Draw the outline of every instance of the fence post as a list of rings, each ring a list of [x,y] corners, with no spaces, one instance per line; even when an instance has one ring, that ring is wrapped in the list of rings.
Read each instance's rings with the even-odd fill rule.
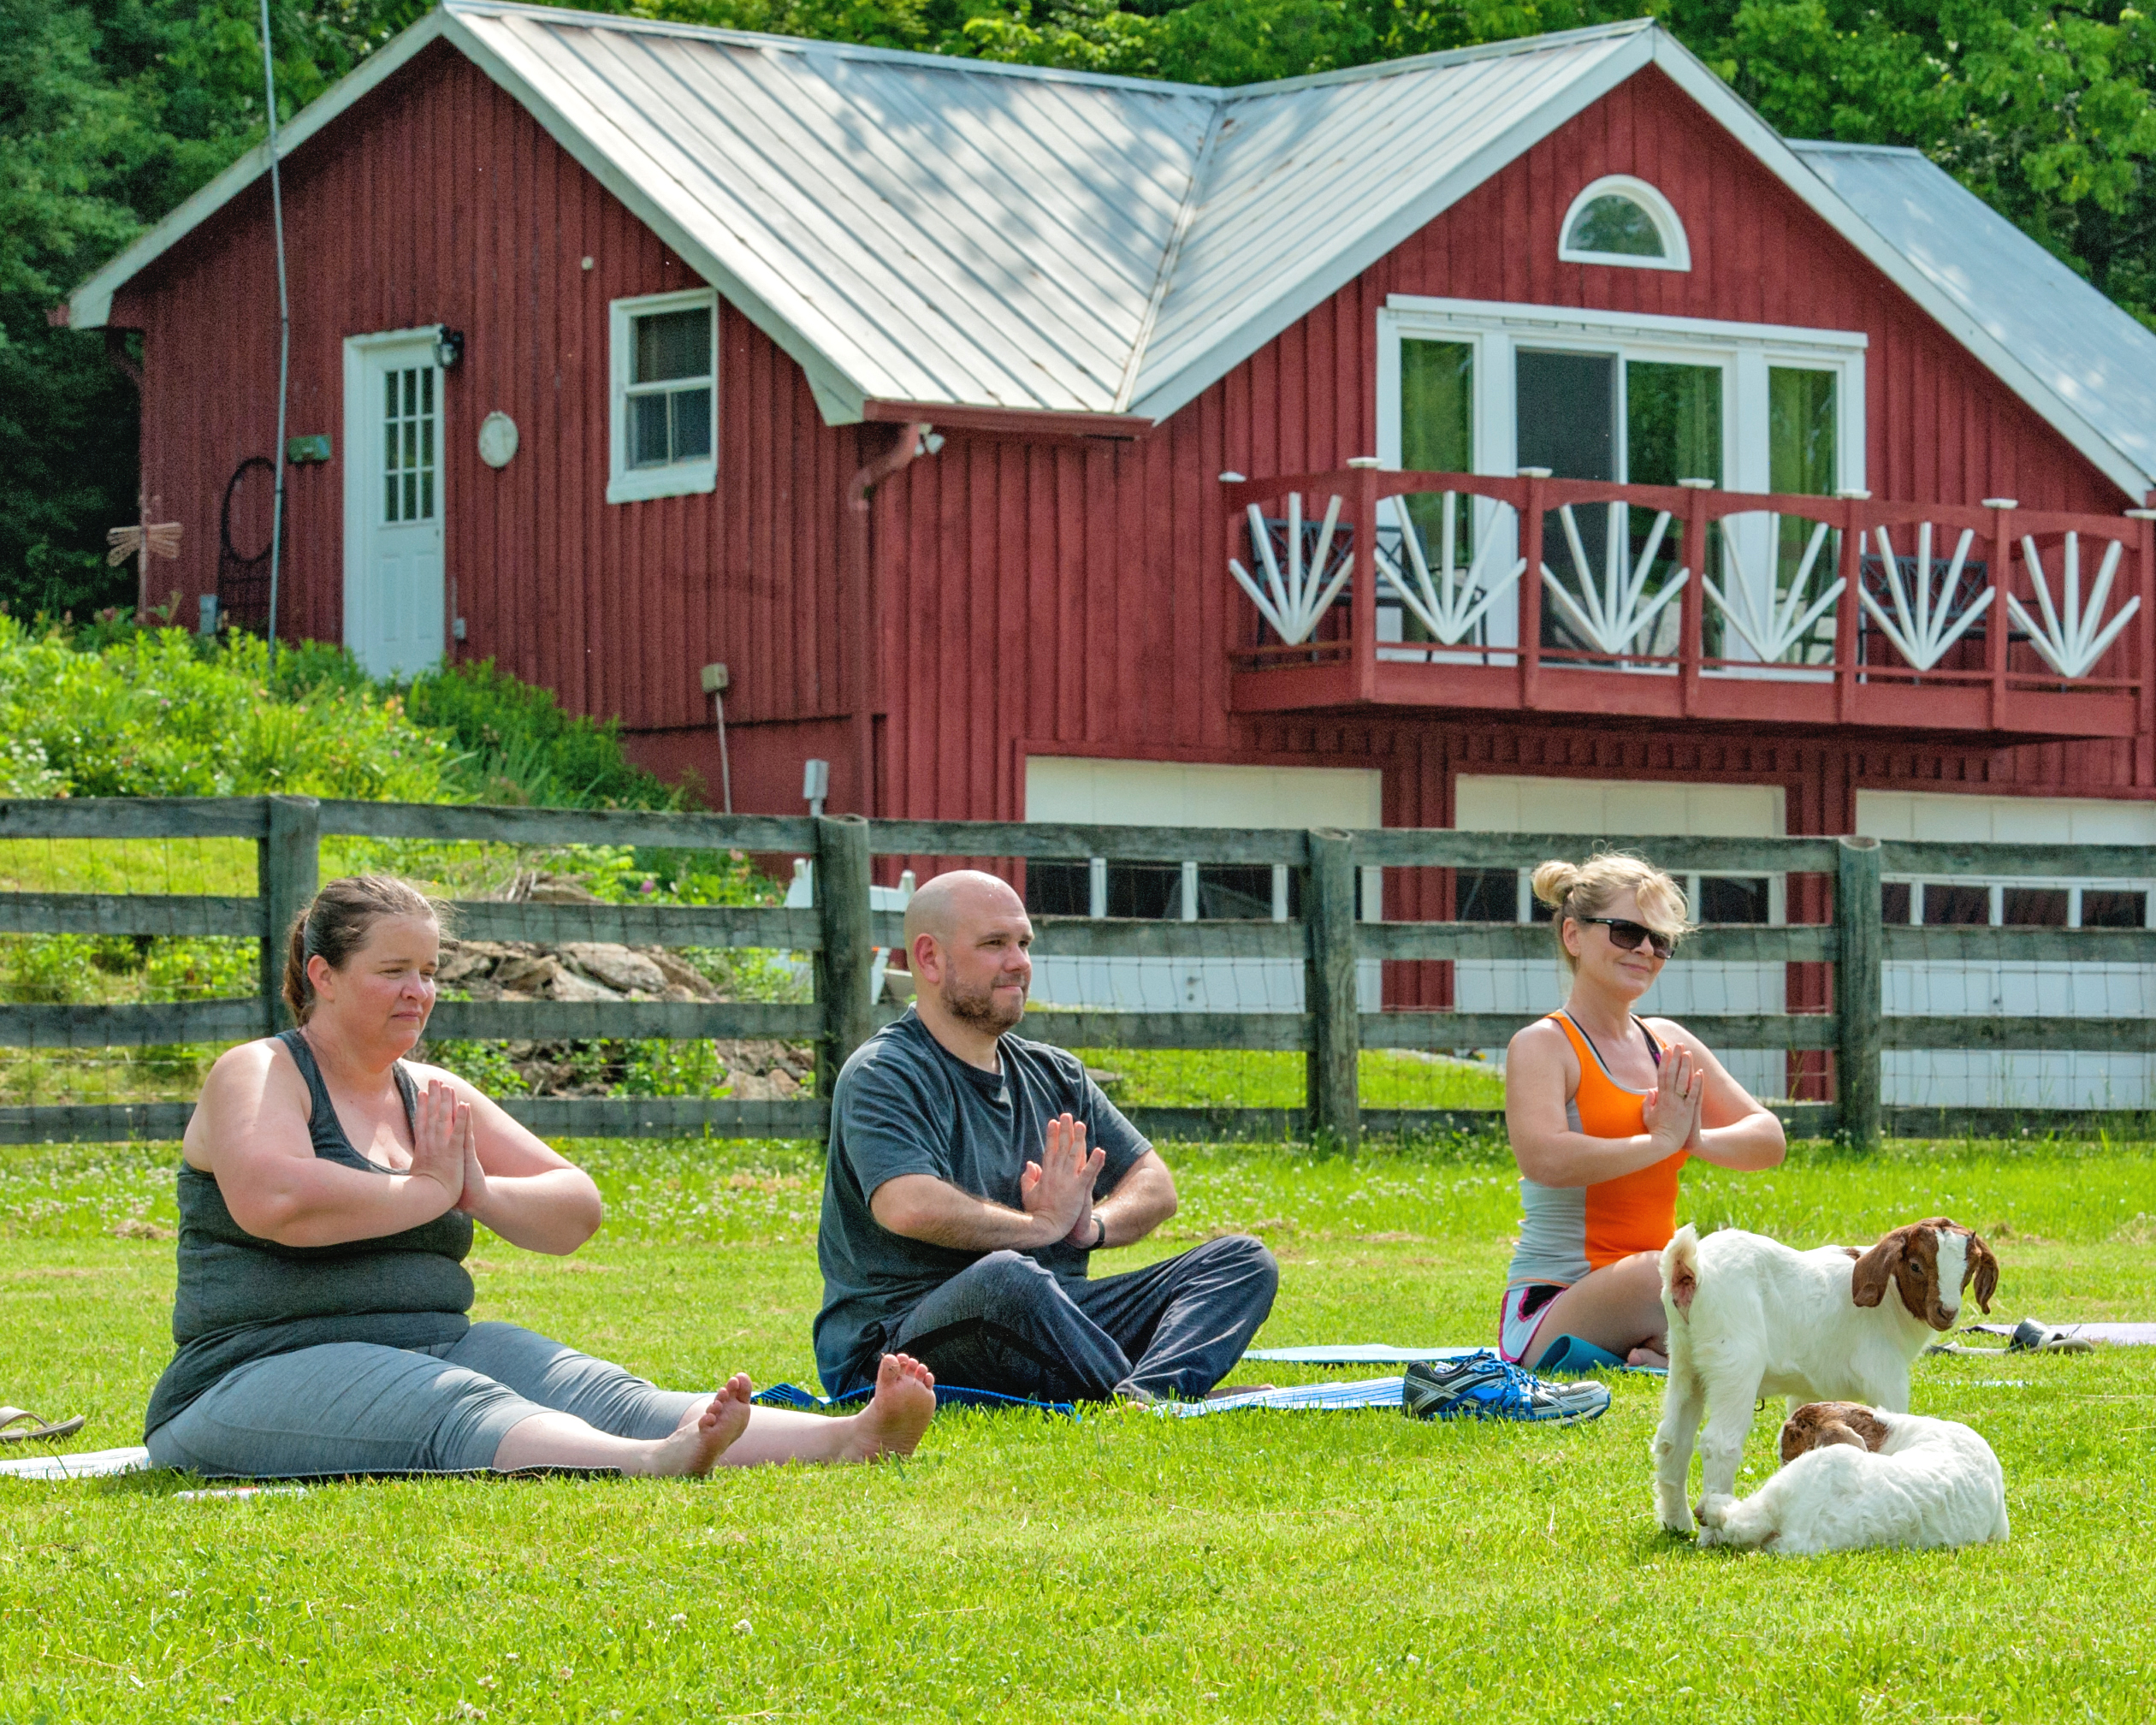
[[[1353,837],[1344,832],[1321,828],[1307,833],[1309,866],[1303,902],[1307,940],[1306,1001],[1312,1028],[1306,1088],[1311,1130],[1347,1148],[1354,1148],[1359,1141],[1358,1060],[1359,1035],[1355,921],[1359,884]]]
[[[1854,1146],[1875,1148],[1881,1132],[1881,1052],[1883,922],[1881,899],[1881,846],[1875,838],[1844,837],[1839,839],[1834,906],[1838,938],[1834,983],[1837,1033],[1836,1088],[1839,1135]]]
[[[319,884],[320,804],[313,797],[273,796],[267,798],[267,821],[264,837],[258,840],[258,891],[266,924],[261,950],[261,982],[264,1034],[275,1034],[292,1021],[281,997],[285,939],[292,922],[314,897]]]
[[[869,897],[871,848],[869,823],[859,815],[816,816],[817,843],[814,885],[820,941],[815,968],[816,997],[822,1011],[818,1094],[830,1100],[840,1069],[874,1028],[869,990],[873,963]]]

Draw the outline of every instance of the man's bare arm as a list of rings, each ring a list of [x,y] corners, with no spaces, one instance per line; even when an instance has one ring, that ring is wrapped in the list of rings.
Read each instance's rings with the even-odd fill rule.
[[[928,1174],[897,1176],[878,1187],[870,1198],[870,1208],[877,1222],[890,1232],[952,1249],[985,1252],[1003,1249],[1032,1250],[1051,1243],[1067,1230],[1051,1218],[1013,1209],[977,1196]]]
[[[1104,1227],[1089,1230],[1087,1244],[1098,1234],[1099,1248],[1126,1246],[1142,1239],[1176,1212],[1178,1200],[1172,1173],[1157,1153],[1149,1149],[1134,1163],[1107,1196],[1093,1206],[1091,1213]]]

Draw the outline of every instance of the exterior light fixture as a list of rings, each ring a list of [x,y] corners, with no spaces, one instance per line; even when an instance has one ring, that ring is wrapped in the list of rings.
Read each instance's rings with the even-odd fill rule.
[[[435,348],[435,357],[437,365],[444,370],[453,369],[459,364],[463,356],[465,342],[465,333],[459,330],[441,327],[438,330]]]

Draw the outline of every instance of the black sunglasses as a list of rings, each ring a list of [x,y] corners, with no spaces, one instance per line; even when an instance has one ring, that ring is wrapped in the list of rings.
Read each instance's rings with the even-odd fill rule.
[[[1674,948],[1671,938],[1631,920],[1608,917],[1590,916],[1574,919],[1579,922],[1600,925],[1608,928],[1611,943],[1619,950],[1627,951],[1637,951],[1644,942],[1649,943],[1656,957],[1667,959]]]

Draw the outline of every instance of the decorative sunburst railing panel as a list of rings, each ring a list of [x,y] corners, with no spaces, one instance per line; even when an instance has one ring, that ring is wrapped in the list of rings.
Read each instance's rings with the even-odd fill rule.
[[[2022,537],[2023,558],[2041,614],[2041,625],[2011,592],[2006,601],[2010,617],[2025,631],[2029,646],[2055,671],[2068,679],[2084,677],[2092,671],[2141,607],[2141,596],[2133,596],[2105,622],[2104,613],[2126,546],[2118,539],[2110,540],[2093,589],[2084,603],[2081,586],[2080,534],[2070,530],[2064,534],[2062,552],[2062,590],[2056,607],[2040,552],[2032,536]]]
[[[1478,542],[1463,570],[1460,560],[1463,524],[1460,519],[1460,493],[1442,493],[1435,568],[1404,498],[1398,505],[1399,544],[1390,553],[1380,543],[1376,551],[1378,578],[1439,644],[1450,647],[1466,643],[1496,603],[1513,589],[1527,566],[1525,556],[1507,557],[1499,548],[1511,546],[1511,535],[1498,531],[1495,519],[1480,524],[1481,531],[1469,536]]]
[[[1915,559],[1906,572],[1894,550],[1888,528],[1882,524],[1860,535],[1860,558],[1868,538],[1875,536],[1879,548],[1878,560],[1892,614],[1863,585],[1857,595],[1864,610],[1912,669],[1923,673],[1937,667],[1949,649],[1989,609],[1995,590],[1986,584],[1965,594],[1963,578],[1975,536],[1972,529],[1962,530],[1950,560],[1942,566],[1933,556],[1934,531],[1930,522],[1919,525]]]
[[[1352,576],[1355,553],[1348,548],[1334,561],[1333,552],[1343,499],[1337,495],[1331,495],[1312,554],[1306,560],[1302,495],[1292,491],[1288,497],[1288,513],[1283,555],[1275,551],[1273,530],[1255,502],[1247,507],[1251,545],[1264,577],[1263,584],[1236,558],[1229,559],[1231,574],[1282,642],[1294,646],[1306,641]]]
[[[1673,517],[1667,510],[1658,511],[1638,559],[1631,557],[1627,505],[1608,503],[1602,572],[1597,581],[1571,503],[1557,510],[1574,580],[1570,584],[1561,578],[1545,558],[1539,571],[1554,603],[1567,625],[1594,649],[1614,657],[1647,656],[1653,649],[1636,645],[1686,584],[1691,574],[1690,567],[1679,567],[1656,590],[1650,591],[1657,556]]]
[[[1730,629],[1766,664],[1776,664],[1815,642],[1817,628],[1845,590],[1847,582],[1839,576],[1822,587],[1820,584],[1832,571],[1831,559],[1822,570],[1821,561],[1832,532],[1827,522],[1814,523],[1795,570],[1785,586],[1780,576],[1785,517],[1771,513],[1766,516],[1768,554],[1763,568],[1748,568],[1740,546],[1745,534],[1732,531],[1730,517],[1722,519],[1722,551],[1726,565],[1722,586],[1703,571],[1702,585]]]

